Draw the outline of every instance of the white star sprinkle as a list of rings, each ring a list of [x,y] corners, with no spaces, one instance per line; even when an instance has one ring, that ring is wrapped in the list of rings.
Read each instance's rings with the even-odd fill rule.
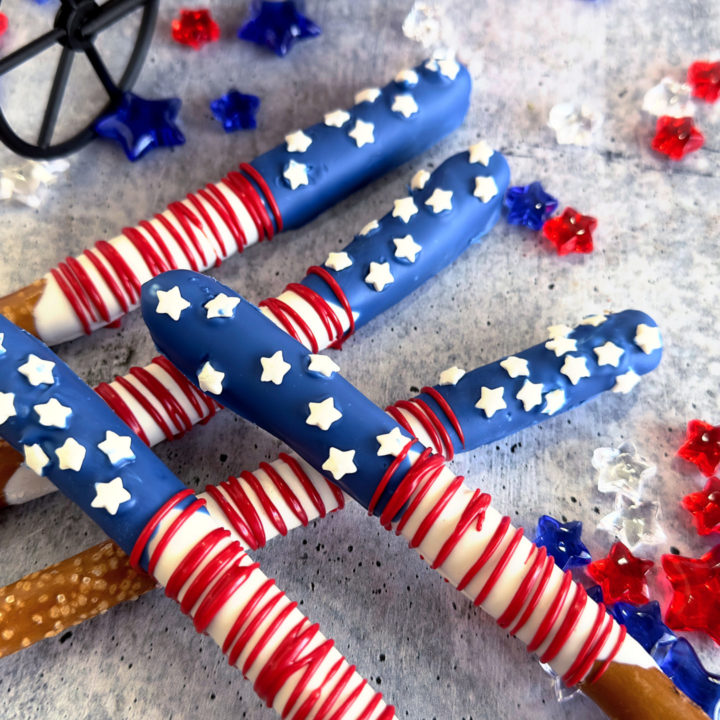
[[[547,393],[545,396],[546,404],[541,412],[549,415],[553,415],[563,407],[565,403],[565,392],[561,389],[557,389]]]
[[[328,267],[337,272],[338,272],[351,266],[353,262],[348,253],[343,251],[344,252],[330,252],[324,264]]]
[[[18,368],[18,371],[26,377],[31,385],[36,387],[42,384],[46,384],[53,385],[54,379],[52,371],[55,365],[53,361],[46,361],[31,353],[28,357],[26,362]]]
[[[304,153],[309,148],[312,143],[312,139],[301,130],[298,130],[285,136],[287,151],[292,152]]]
[[[68,418],[72,413],[71,407],[64,406],[55,398],[51,398],[47,403],[35,405],[33,409],[39,417],[39,423],[44,426],[62,428],[66,428]]]
[[[604,323],[607,319],[606,315],[600,314],[594,314],[596,315],[591,315],[584,318],[580,321],[580,325],[590,325],[596,327]]]
[[[105,440],[98,444],[98,449],[102,451],[108,458],[112,465],[118,465],[135,459],[135,455],[131,448],[131,437],[118,435],[117,433],[107,430]]]
[[[223,387],[222,382],[226,374],[219,371],[214,368],[208,360],[203,366],[197,376],[199,388],[204,392],[218,395],[222,393]]]
[[[395,95],[391,109],[393,112],[397,112],[403,115],[406,119],[417,113],[419,109],[417,104],[412,95],[408,93],[405,94]]]
[[[118,509],[121,504],[130,500],[132,495],[124,488],[121,477],[117,477],[106,483],[95,483],[96,496],[91,503],[91,507],[95,508],[104,509],[111,515],[115,515]]]
[[[522,402],[525,411],[529,411],[534,407],[542,403],[542,395],[543,383],[534,383],[527,379],[520,390],[516,395],[516,398]]]
[[[365,279],[366,283],[373,286],[376,291],[380,292],[389,284],[394,283],[394,278],[390,271],[389,263],[385,262],[384,263],[370,262],[370,270]]]
[[[308,402],[309,411],[310,411],[306,419],[306,424],[317,427],[326,432],[333,423],[342,418],[342,414],[334,405],[333,397],[330,397],[320,402]]]
[[[563,338],[568,336],[572,331],[573,333],[573,328],[563,324],[547,326],[548,339],[552,339]]]
[[[411,439],[404,435],[398,427],[394,427],[389,433],[383,434],[376,436],[379,446],[377,453],[378,456],[392,456],[397,457]]]
[[[452,191],[436,188],[431,195],[425,202],[425,204],[431,207],[436,214],[445,210],[452,210],[452,198],[453,194]]]
[[[453,58],[445,58],[437,61],[437,63],[440,73],[451,80],[455,79],[460,69],[459,65]]]
[[[474,196],[479,198],[483,203],[487,203],[498,194],[498,189],[493,177],[488,176],[488,177],[479,176],[475,178],[475,188],[473,194]]]
[[[606,341],[603,345],[592,349],[597,357],[598,366],[609,365],[614,367],[618,367],[620,358],[623,354],[624,350],[610,341]]]
[[[236,306],[240,303],[240,298],[236,297],[231,297],[224,293],[220,293],[214,298],[203,305],[207,312],[206,319],[219,318],[229,318],[233,317]]]
[[[573,386],[577,384],[581,378],[590,377],[590,373],[587,367],[585,356],[573,356],[567,355],[560,372],[568,377]]]
[[[310,362],[308,366],[309,371],[320,373],[326,377],[330,377],[335,372],[339,372],[340,370],[339,366],[329,357],[321,354],[310,354]]]
[[[363,236],[367,235],[371,232],[379,228],[379,222],[376,220],[372,220],[365,225],[360,231],[357,235]]]
[[[394,78],[395,82],[408,86],[412,86],[416,85],[419,81],[418,75],[415,70],[409,69],[404,69],[399,72]]]
[[[411,263],[415,262],[417,254],[422,250],[422,246],[414,242],[413,237],[409,234],[400,238],[394,238],[393,241],[396,249],[394,254],[396,258],[402,259],[406,259]]]
[[[545,342],[545,348],[554,352],[556,357],[560,357],[569,352],[577,350],[577,341],[567,337],[558,336]]]
[[[357,119],[354,128],[349,131],[348,135],[355,140],[357,147],[360,148],[367,144],[371,144],[375,142],[374,133],[374,124]]]
[[[0,425],[4,424],[10,417],[16,416],[16,410],[14,404],[15,394],[11,393],[0,392]]]
[[[294,190],[301,186],[305,186],[309,184],[306,165],[291,159],[288,163],[283,172],[283,176],[286,180],[292,190]]]
[[[32,445],[24,445],[24,460],[26,465],[39,476],[43,476],[43,470],[50,460],[39,444],[34,444]]]
[[[488,166],[490,158],[495,152],[485,141],[482,140],[469,147],[469,157],[468,162],[472,164],[475,163],[479,163],[484,166]]]
[[[381,94],[380,89],[376,88],[366,88],[356,94],[354,98],[355,104],[359,104],[363,102],[368,102],[373,103]]]
[[[409,222],[410,218],[418,212],[417,208],[412,197],[409,196],[404,198],[394,200],[394,207],[392,213],[392,217],[400,217],[405,223]]]
[[[640,376],[631,369],[625,373],[617,376],[615,384],[612,389],[613,392],[625,394],[629,393],[640,381]]]
[[[490,418],[498,411],[508,407],[503,399],[504,387],[490,388],[482,386],[480,399],[475,403],[475,407],[484,411],[487,417]]]
[[[423,189],[430,178],[431,177],[431,173],[425,169],[421,169],[414,174],[411,180],[411,190],[418,190]]]
[[[659,328],[642,323],[637,326],[634,341],[636,345],[642,349],[645,354],[649,354],[655,350],[662,348],[662,343]]]
[[[439,385],[449,385],[454,386],[466,373],[466,371],[456,366],[453,366],[441,372],[439,380]]]
[[[343,110],[335,110],[335,111],[324,114],[324,124],[328,126],[340,128],[351,118],[350,114]]]
[[[169,291],[157,290],[157,301],[156,314],[167,314],[173,321],[178,321],[182,313],[186,308],[190,307],[191,303],[181,296],[179,286],[173,286]]]
[[[351,474],[356,472],[357,468],[354,463],[355,450],[342,451],[334,447],[330,447],[327,460],[321,465],[322,469],[330,472],[335,480],[339,480],[347,474]]]
[[[528,361],[524,359],[514,356],[510,356],[498,363],[503,367],[511,378],[515,378],[521,376],[529,376]]]
[[[60,470],[67,470],[80,471],[86,454],[86,448],[79,443],[72,437],[68,437],[65,441],[62,446],[58,447],[55,451],[56,456],[58,457]]]
[[[261,382],[271,382],[277,385],[281,384],[286,373],[291,369],[291,365],[284,361],[281,349],[269,357],[261,357],[261,362],[263,369],[261,377]]]

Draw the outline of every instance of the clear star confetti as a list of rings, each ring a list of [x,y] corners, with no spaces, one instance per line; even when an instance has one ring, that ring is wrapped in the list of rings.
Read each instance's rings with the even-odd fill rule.
[[[37,161],[28,160],[19,165],[0,170],[0,200],[12,201],[34,209],[39,208],[48,194],[47,189],[56,182],[59,176],[68,170],[70,165],[65,159],[60,159],[49,161]]]
[[[618,539],[633,551],[641,545],[654,546],[659,545],[666,541],[666,535],[660,524],[660,506],[658,502],[652,501],[641,501],[637,502],[618,494],[615,500],[614,510],[609,514],[603,517],[598,524],[599,529]]]
[[[603,116],[587,105],[566,102],[555,105],[551,108],[548,118],[548,126],[555,131],[557,144],[565,145],[569,144],[586,147],[591,145],[595,134],[603,122]]]
[[[618,448],[606,447],[597,448],[593,453],[592,464],[597,471],[597,480],[598,490],[602,493],[618,493],[638,502],[640,498],[645,484],[656,475],[656,466],[647,462],[638,452],[633,442],[628,441],[621,444]]]
[[[404,20],[402,26],[403,33],[406,37],[419,43],[428,48],[436,47],[441,41],[442,27],[446,21],[444,13],[439,3],[426,0],[416,0]]]
[[[647,91],[643,99],[642,109],[655,117],[666,116],[680,118],[694,115],[695,106],[691,99],[692,89],[690,85],[677,82],[666,76],[655,86]]]

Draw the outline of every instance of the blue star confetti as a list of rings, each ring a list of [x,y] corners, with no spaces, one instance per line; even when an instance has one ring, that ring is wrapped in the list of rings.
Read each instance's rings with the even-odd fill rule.
[[[597,603],[604,603],[604,598],[601,585],[594,585],[586,589],[587,595],[593,600]]]
[[[95,132],[101,137],[119,142],[130,161],[136,161],[154,148],[162,146],[170,147],[184,144],[185,138],[175,122],[181,106],[181,100],[177,98],[157,100],[146,100],[130,92],[124,92],[114,111],[98,119],[95,125]]]
[[[647,651],[652,653],[655,648],[675,642],[678,637],[662,622],[661,609],[658,601],[654,601],[638,606],[623,602],[618,602],[611,607],[610,611],[617,621],[626,627],[630,635],[642,645]]]
[[[214,116],[223,126],[225,132],[231,132],[242,129],[253,129],[257,126],[256,115],[261,104],[259,97],[249,94],[244,94],[232,88],[228,93],[210,102],[210,108]]]
[[[526,186],[517,186],[509,188],[506,194],[504,202],[505,206],[508,210],[507,221],[511,224],[523,225],[536,231],[540,230],[546,221],[558,207],[558,200],[544,191],[541,183],[536,181]]]
[[[576,521],[562,523],[547,515],[539,517],[535,540],[536,545],[546,547],[548,554],[554,558],[557,565],[564,571],[570,568],[587,565],[591,560],[591,556],[588,550],[581,540],[582,522]]]
[[[253,0],[248,17],[244,23],[238,31],[238,37],[267,47],[281,57],[286,55],[291,48],[295,41],[321,35],[321,28],[301,12],[305,9],[302,3],[291,0]]]

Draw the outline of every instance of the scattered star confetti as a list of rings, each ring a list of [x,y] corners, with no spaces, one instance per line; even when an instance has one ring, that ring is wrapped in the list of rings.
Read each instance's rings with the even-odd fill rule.
[[[309,185],[309,181],[307,171],[307,166],[304,164],[291,159],[286,166],[283,172],[283,176],[292,190],[294,190],[301,186]]]
[[[214,368],[208,360],[203,366],[197,376],[199,386],[202,391],[218,395],[222,393],[223,387],[222,382],[225,377],[225,373],[219,371]]]
[[[535,538],[535,544],[546,548],[549,555],[553,557],[557,565],[564,571],[571,568],[587,565],[591,560],[591,556],[587,548],[581,540],[582,523],[578,521],[573,521],[562,523],[550,516],[544,515],[539,518]]]
[[[576,356],[566,355],[563,366],[561,367],[560,372],[566,376],[573,385],[577,385],[580,379],[590,377],[590,373],[587,367],[587,362],[585,356]]]
[[[691,97],[692,89],[690,85],[677,82],[666,76],[655,86],[646,92],[643,100],[642,109],[655,117],[666,116],[678,118],[693,116],[695,109]]]
[[[310,362],[307,369],[312,372],[316,372],[326,377],[330,377],[335,372],[339,372],[340,368],[330,357],[320,354],[310,354]]]
[[[466,371],[456,366],[453,366],[441,372],[439,380],[439,385],[450,385],[454,386],[466,373]]]
[[[24,445],[24,460],[26,465],[34,472],[38,475],[42,476],[44,467],[48,464],[49,458],[39,444]]]
[[[14,404],[15,394],[10,392],[6,393],[4,392],[0,392],[0,425],[4,424],[9,418],[17,415]]]
[[[720,533],[720,478],[714,476],[709,478],[703,490],[685,496],[682,501],[682,506],[692,514],[695,527],[700,535],[708,535],[712,533]]]
[[[241,300],[236,297],[231,297],[221,292],[213,299],[204,304],[207,319],[218,318],[229,318],[233,317],[235,309]]]
[[[416,102],[411,94],[402,94],[394,97],[391,109],[393,112],[397,112],[401,114],[406,118],[408,118],[417,113],[419,109]]]
[[[630,392],[641,380],[640,376],[631,369],[625,373],[617,376],[615,385],[613,386],[612,391],[617,393],[626,394]]]
[[[638,453],[636,446],[631,441],[625,441],[618,448],[604,447],[597,448],[593,453],[592,462],[593,467],[598,471],[598,490],[602,493],[619,493],[636,501],[640,499],[644,484],[655,476],[657,468]]]
[[[330,447],[328,459],[321,465],[322,469],[330,472],[335,480],[339,480],[347,474],[351,474],[356,472],[357,468],[354,463],[355,450],[342,451],[334,447]]]
[[[409,442],[410,438],[402,434],[401,430],[396,426],[391,432],[376,436],[379,446],[377,453],[378,456],[397,456]]]
[[[269,357],[261,357],[260,361],[263,369],[261,376],[261,382],[271,382],[277,385],[282,384],[283,379],[287,372],[291,369],[291,365],[285,361],[281,350],[279,350]]]
[[[407,259],[411,264],[415,262],[418,253],[422,250],[422,246],[415,242],[410,234],[399,238],[394,238],[393,241],[395,248],[394,256],[399,259]]]
[[[394,200],[394,205],[392,213],[392,217],[400,217],[405,223],[409,222],[410,218],[418,212],[417,208],[412,197],[407,197]]]
[[[668,116],[658,117],[656,128],[656,133],[651,142],[652,149],[666,156],[673,161],[680,161],[688,154],[696,151],[704,145],[704,136],[695,126],[692,117],[676,118]]]
[[[636,328],[636,333],[634,337],[635,344],[642,349],[645,354],[649,354],[658,349],[662,349],[662,343],[659,328],[655,326],[650,326],[641,322]]]
[[[218,41],[220,34],[220,28],[212,17],[209,10],[205,9],[192,10],[182,9],[178,18],[173,19],[171,25],[172,38],[177,42],[188,46],[196,50],[201,49],[205,44]]]
[[[414,69],[403,69],[397,73],[394,79],[396,83],[408,87],[413,87],[418,84],[419,78]]]
[[[298,130],[285,136],[286,146],[288,152],[294,152],[305,153],[312,143],[312,139],[301,130]]]
[[[55,452],[58,459],[60,469],[78,471],[81,469],[86,453],[86,448],[79,443],[74,438],[70,437],[65,440],[62,446],[58,447]]]
[[[501,367],[503,367],[511,378],[514,378],[522,376],[529,376],[528,360],[512,356],[510,356],[499,362]]]
[[[51,398],[47,403],[34,405],[33,410],[37,413],[39,424],[48,427],[66,428],[68,423],[68,419],[72,413],[71,408],[63,405],[55,398]]]
[[[666,536],[659,523],[660,513],[660,504],[654,501],[635,501],[617,494],[613,512],[603,517],[598,524],[598,529],[618,539],[634,552],[640,545],[656,546],[666,541]]]
[[[181,295],[180,290],[178,286],[174,286],[168,291],[158,290],[157,295],[158,301],[156,311],[159,314],[165,314],[172,318],[174,321],[178,321],[181,315],[182,311],[190,307],[190,303]]]
[[[558,207],[557,199],[545,192],[540,182],[537,181],[525,186],[517,186],[509,188],[504,199],[504,204],[508,211],[506,220],[511,224],[522,225],[536,231],[540,230],[547,220]]]
[[[448,211],[452,209],[452,199],[453,193],[449,190],[444,190],[436,187],[429,198],[425,201],[425,205],[430,206],[435,214],[439,213],[443,211]]]
[[[545,396],[546,404],[541,412],[550,415],[552,415],[559,411],[565,404],[565,392],[561,389],[557,389],[547,393]]]
[[[46,384],[50,385],[54,384],[53,368],[55,367],[55,362],[44,360],[31,353],[24,364],[18,367],[18,372],[24,375],[32,386],[36,387],[42,384]]]
[[[102,508],[112,515],[116,514],[120,505],[125,502],[131,500],[131,494],[124,488],[121,477],[117,477],[106,483],[95,483],[96,496],[91,503],[91,507],[96,508]]]
[[[654,566],[653,562],[635,557],[622,542],[616,542],[612,547],[609,553],[605,558],[591,562],[587,568],[588,575],[601,586],[605,602],[609,604],[621,601],[636,605],[640,605],[649,602],[648,591],[645,575]]]
[[[661,645],[672,643],[677,639],[675,634],[666,626],[662,620],[660,604],[656,601],[652,601],[643,605],[638,606],[623,602],[616,603],[610,608],[610,612],[616,620],[627,628],[629,634],[643,646],[649,653]]]
[[[688,70],[688,82],[692,87],[692,91],[694,96],[711,103],[716,102],[720,96],[720,61],[712,62],[697,61],[691,64]]]
[[[105,454],[112,465],[117,466],[135,460],[135,455],[131,448],[131,436],[122,436],[112,431],[106,431],[105,440],[98,444],[98,449]]]
[[[482,385],[480,399],[475,403],[475,407],[484,411],[486,416],[490,418],[498,411],[506,408],[507,406],[503,398],[504,390],[503,386],[496,388],[489,388]]]
[[[606,341],[603,345],[593,348],[593,351],[597,358],[597,362],[599,366],[609,365],[613,367],[618,367],[620,359],[624,353],[624,350],[610,341]]]
[[[587,105],[567,102],[555,105],[551,108],[548,118],[548,126],[555,131],[557,143],[563,145],[569,144],[586,147],[592,144],[593,136],[601,125],[603,120],[602,115]]]
[[[349,113],[343,110],[335,110],[324,115],[324,124],[331,127],[341,128],[351,117]]]
[[[320,402],[308,402],[309,413],[306,419],[306,424],[318,427],[323,431],[327,431],[333,423],[342,418],[342,413],[335,407],[333,398],[330,397]]]
[[[338,272],[352,266],[353,262],[347,252],[341,251],[343,252],[330,252],[325,262],[325,265],[335,271]]]
[[[581,320],[580,325],[590,325],[594,327],[597,327],[607,321],[607,317],[602,314],[596,314],[594,315],[590,315],[586,317]]]
[[[348,131],[348,135],[355,140],[357,147],[360,148],[367,144],[372,144],[375,142],[374,133],[374,124],[360,119],[357,119],[354,127]]]
[[[473,193],[474,196],[479,198],[483,203],[487,203],[498,194],[498,188],[493,177],[489,176],[485,177],[479,176],[475,178],[475,187]]]
[[[547,326],[547,333],[549,338],[554,340],[560,338],[565,338],[569,336],[569,334],[573,332],[574,328],[571,327],[564,324],[559,324],[555,325]]]
[[[379,292],[383,290],[387,285],[394,282],[394,278],[391,273],[389,263],[385,262],[384,263],[370,262],[370,268],[368,273],[365,278],[366,283],[373,286],[374,289]]]
[[[424,0],[416,0],[404,20],[402,26],[403,33],[406,37],[419,43],[428,48],[435,46],[440,42],[443,24],[445,19],[441,6],[436,2]]]
[[[720,426],[715,426],[695,418],[688,423],[684,442],[677,452],[678,456],[696,465],[701,472],[707,477],[713,475],[720,464]]]
[[[373,103],[381,94],[381,90],[378,88],[367,88],[355,94],[354,100],[356,104],[361,104],[359,103],[366,102]]]
[[[260,106],[260,100],[256,95],[242,93],[235,89],[231,89],[225,94],[211,101],[210,108],[214,116],[222,125],[225,132],[232,132],[243,129],[253,129],[257,127],[256,115]]]
[[[554,352],[556,357],[560,357],[569,352],[573,352],[577,350],[577,341],[568,337],[558,335],[552,338],[545,343],[545,348]]]
[[[0,170],[0,201],[4,200],[13,201],[34,209],[39,208],[47,194],[47,188],[56,182],[59,175],[67,171],[70,166],[69,162],[63,159],[58,159],[50,161],[40,161],[26,160],[22,164]]]
[[[424,188],[427,182],[431,178],[431,173],[425,169],[421,169],[414,174],[411,180],[411,190],[419,190]]]
[[[378,220],[372,220],[363,227],[358,234],[362,236],[365,236],[376,230],[380,227]],[[394,201],[397,203],[398,201]]]
[[[491,158],[495,151],[488,143],[482,140],[469,147],[469,151],[468,163],[478,163],[487,167]]]
[[[560,216],[549,219],[542,227],[542,231],[545,237],[552,243],[559,255],[566,255],[572,253],[589,253],[593,251],[593,239],[592,234],[597,226],[597,221],[594,217],[583,215],[572,208],[568,206]]]
[[[527,412],[536,406],[542,404],[543,400],[542,397],[543,383],[534,383],[527,379],[520,390],[516,395],[516,398],[522,402],[525,411]]]

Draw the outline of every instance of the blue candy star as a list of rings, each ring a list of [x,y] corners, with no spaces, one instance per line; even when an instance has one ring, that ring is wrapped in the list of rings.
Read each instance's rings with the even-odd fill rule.
[[[545,546],[549,554],[554,558],[557,565],[563,570],[588,564],[591,560],[591,556],[588,550],[581,540],[582,522],[576,521],[561,523],[548,515],[544,515],[539,518],[535,541],[536,545]]]
[[[656,600],[640,606],[635,606],[628,603],[618,602],[609,609],[611,613],[620,624],[625,625],[630,635],[634,638],[650,653],[655,648],[675,642],[677,636],[666,626],[662,620],[660,605]]]
[[[586,589],[587,595],[598,604],[605,601],[604,600],[602,589],[601,585],[594,585]]]
[[[295,41],[320,35],[322,30],[311,20],[302,14],[303,4],[292,0],[253,0],[250,9],[249,16],[238,32],[238,38],[266,46],[280,56],[286,55]]]
[[[124,92],[115,110],[97,120],[95,124],[95,131],[99,136],[119,142],[130,160],[135,161],[156,147],[182,145],[186,140],[175,123],[182,101],[177,98],[158,100],[146,100],[130,92]]]
[[[217,120],[221,122],[225,131],[230,132],[242,129],[254,129],[257,125],[256,114],[260,106],[260,99],[254,95],[241,93],[232,88],[228,93],[210,102],[210,109]]]
[[[517,186],[509,188],[504,199],[504,204],[508,210],[507,219],[509,223],[523,225],[537,231],[541,229],[544,223],[556,209],[558,205],[558,200],[545,192],[540,182],[536,181],[526,186]]]

